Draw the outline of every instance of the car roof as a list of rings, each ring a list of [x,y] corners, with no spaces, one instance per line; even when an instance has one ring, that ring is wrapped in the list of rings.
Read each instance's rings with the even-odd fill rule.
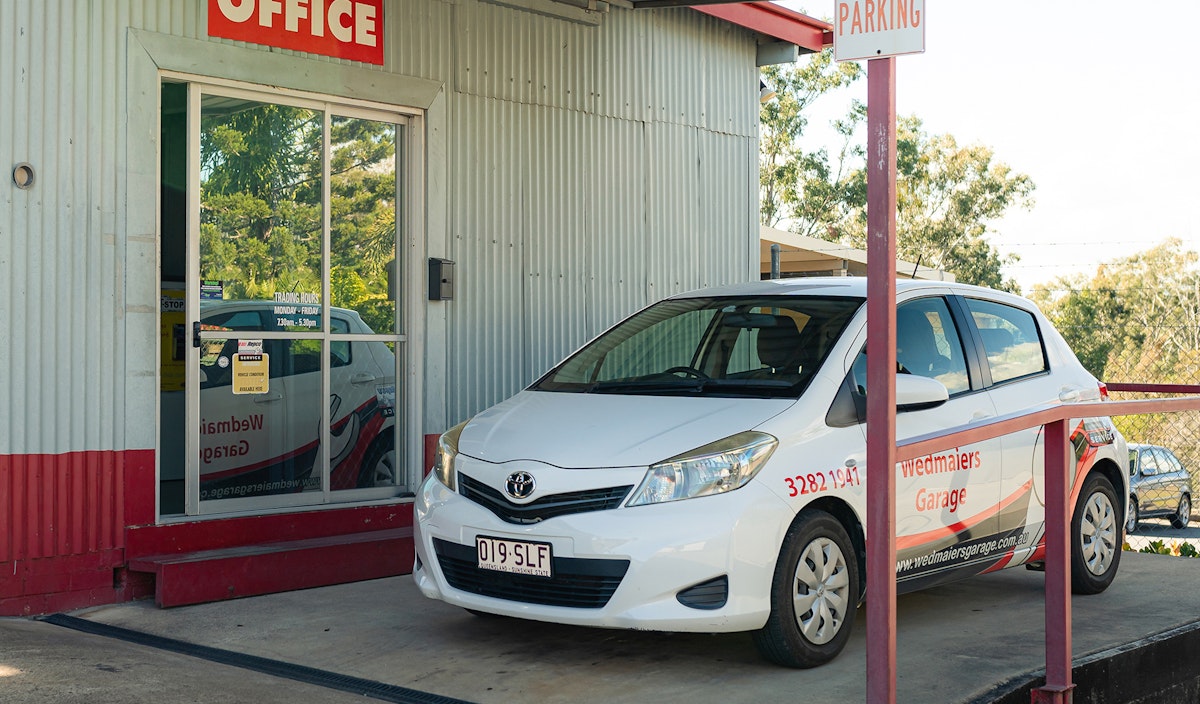
[[[863,298],[867,297],[867,277],[802,277],[757,281],[700,289],[674,295],[672,299],[717,296],[839,296]],[[956,293],[962,295],[1024,303],[1026,307],[1033,307],[1029,300],[1011,293],[962,283],[908,279],[897,279],[896,286],[898,295],[924,290]]]

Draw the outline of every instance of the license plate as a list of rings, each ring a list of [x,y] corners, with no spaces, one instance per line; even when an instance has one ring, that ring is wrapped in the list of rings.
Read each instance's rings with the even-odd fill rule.
[[[552,551],[549,543],[518,541],[482,536],[476,536],[477,554],[477,566],[482,569],[544,577],[552,577]]]

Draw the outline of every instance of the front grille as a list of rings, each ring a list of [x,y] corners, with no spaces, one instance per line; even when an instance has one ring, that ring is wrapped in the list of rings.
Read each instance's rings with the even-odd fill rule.
[[[467,475],[459,473],[459,494],[488,509],[504,521],[517,524],[529,524],[564,515],[613,509],[619,506],[632,489],[632,485],[595,489],[544,496],[528,504],[520,505],[509,502],[501,492]]]
[[[528,603],[579,608],[601,608],[605,606],[621,582],[629,566],[629,560],[568,558],[556,557],[552,559],[553,576],[549,578],[478,569],[476,550],[473,546],[465,546],[435,538],[433,542],[439,565],[448,582],[453,588],[474,594]]]

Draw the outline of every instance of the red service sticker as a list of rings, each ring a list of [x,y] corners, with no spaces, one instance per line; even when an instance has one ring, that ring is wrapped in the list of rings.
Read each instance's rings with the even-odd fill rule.
[[[208,0],[208,35],[212,36],[374,64],[383,65],[383,0]]]

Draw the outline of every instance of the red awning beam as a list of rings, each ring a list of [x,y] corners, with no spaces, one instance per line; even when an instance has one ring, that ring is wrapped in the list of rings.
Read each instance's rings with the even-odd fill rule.
[[[795,44],[808,53],[818,52],[832,44],[833,25],[768,2],[758,2],[699,4],[687,2],[695,10],[772,37]],[[649,7],[645,2],[634,2],[635,7]]]

